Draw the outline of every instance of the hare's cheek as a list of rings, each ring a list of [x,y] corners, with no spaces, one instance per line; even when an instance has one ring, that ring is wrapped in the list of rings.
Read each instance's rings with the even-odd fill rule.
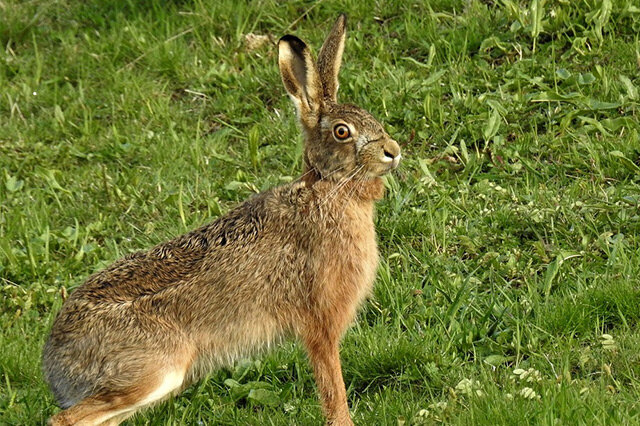
[[[370,175],[375,176],[379,175],[380,171],[380,162],[376,159],[371,150],[363,150],[360,154],[360,164]]]
[[[378,144],[374,143],[369,143],[363,147],[360,151],[360,156],[362,163],[370,167],[375,166],[380,162],[377,154],[379,150]]]
[[[376,144],[372,144],[365,147],[360,156],[360,162],[370,177],[375,177],[383,175],[393,169],[390,163],[381,159],[384,158],[380,155],[381,147]]]
[[[346,143],[342,143],[340,144],[336,143],[333,149],[334,154],[336,163],[340,163],[346,169],[352,168],[357,165],[357,151],[354,144]]]

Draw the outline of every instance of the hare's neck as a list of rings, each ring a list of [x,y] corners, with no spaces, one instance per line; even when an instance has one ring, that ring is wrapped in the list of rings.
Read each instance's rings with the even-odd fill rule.
[[[320,173],[316,168],[309,165],[305,159],[305,165],[304,172],[300,179],[305,182],[307,188],[313,186],[317,182],[322,180],[322,177]]]
[[[381,178],[377,177],[363,182],[348,182],[345,186],[348,192],[352,192],[354,197],[364,201],[376,201],[380,199],[384,196],[384,185]]]
[[[375,178],[362,181],[358,180],[352,181],[327,181],[320,179],[312,182],[311,184],[305,180],[306,187],[313,187],[320,199],[324,199],[323,204],[334,203],[341,205],[345,205],[345,201],[351,201],[370,202],[372,203],[382,198],[384,194],[384,186],[380,178]]]

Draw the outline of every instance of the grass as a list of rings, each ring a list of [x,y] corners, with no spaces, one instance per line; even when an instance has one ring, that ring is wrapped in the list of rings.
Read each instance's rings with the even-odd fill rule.
[[[252,193],[293,179],[301,170],[301,142],[291,106],[279,79],[273,42],[289,31],[306,40],[316,50],[339,11],[350,17],[340,98],[367,107],[403,145],[403,167],[387,180],[388,194],[378,207],[377,225],[382,256],[375,293],[346,337],[341,350],[353,419],[359,424],[630,424],[640,422],[640,109],[640,10],[633,0],[525,1],[436,0],[429,2],[234,2],[227,0],[116,2],[53,0],[32,1],[0,0],[0,225],[0,424],[40,424],[57,409],[40,373],[39,358],[44,338],[65,293],[80,285],[87,276],[128,252],[144,249],[215,218]],[[217,372],[176,398],[130,420],[128,424],[319,424],[322,419],[310,370],[302,349],[293,341],[272,352]],[[272,37],[260,47],[247,42],[248,33]]]

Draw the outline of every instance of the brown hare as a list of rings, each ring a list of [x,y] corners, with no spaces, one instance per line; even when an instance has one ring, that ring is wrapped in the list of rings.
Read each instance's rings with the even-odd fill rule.
[[[140,410],[179,392],[211,371],[288,336],[295,336],[305,345],[314,374],[328,424],[351,425],[339,355],[339,341],[363,300],[371,291],[379,260],[373,219],[375,202],[384,195],[380,176],[398,167],[401,149],[370,114],[359,107],[337,103],[338,75],[345,43],[346,16],[339,16],[321,49],[316,62],[303,41],[289,34],[279,40],[279,66],[284,86],[295,104],[305,138],[304,173],[297,181],[253,196],[218,220],[147,251],[132,253],[92,276],[68,297],[55,321],[43,353],[43,372],[63,410],[49,419],[49,425],[116,425]]]

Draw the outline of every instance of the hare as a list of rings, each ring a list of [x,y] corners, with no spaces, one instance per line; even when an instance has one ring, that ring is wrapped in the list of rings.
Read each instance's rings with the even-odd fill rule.
[[[63,410],[49,419],[49,425],[116,425],[146,407],[174,395],[209,372],[289,336],[297,337],[307,350],[328,424],[351,425],[339,354],[339,342],[364,298],[371,292],[378,262],[373,205],[385,192],[380,176],[398,167],[401,156],[399,146],[369,113],[356,106],[337,103],[338,75],[345,43],[346,16],[339,16],[315,61],[305,43],[290,34],[279,39],[279,68],[284,85],[294,104],[304,133],[304,174],[295,182],[257,194],[212,223],[145,251],[133,253],[88,278],[63,304],[43,350],[43,373]]]

